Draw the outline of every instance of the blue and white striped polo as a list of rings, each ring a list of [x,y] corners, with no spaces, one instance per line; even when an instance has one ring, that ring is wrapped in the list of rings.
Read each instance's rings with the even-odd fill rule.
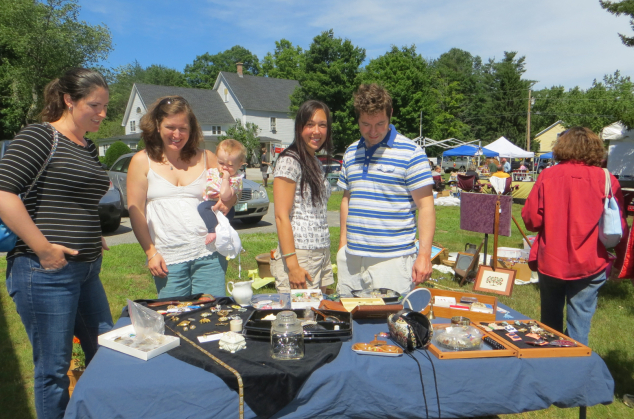
[[[347,252],[354,255],[369,257],[396,257],[415,253],[416,216],[416,206],[410,192],[433,183],[432,175],[427,157],[423,150],[411,140],[398,133],[392,124],[390,130],[384,139],[376,146],[367,148],[363,137],[348,147],[344,156],[342,168],[338,183],[341,188],[350,191],[350,197],[347,220]]]

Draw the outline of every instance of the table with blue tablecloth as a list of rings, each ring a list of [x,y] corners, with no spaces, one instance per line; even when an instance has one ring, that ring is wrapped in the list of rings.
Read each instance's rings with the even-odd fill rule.
[[[603,360],[595,353],[588,357],[543,358],[521,359],[512,357],[498,358],[440,360],[419,350],[414,355],[422,370],[422,386],[417,362],[409,356],[393,357],[359,355],[350,350],[353,343],[371,341],[376,333],[388,331],[384,320],[355,321],[353,338],[344,343],[336,359],[316,370],[304,384],[294,400],[273,417],[278,418],[418,418],[433,417],[454,418],[516,413],[544,409],[552,405],[563,407],[591,406],[612,403],[614,382]],[[176,359],[168,354],[144,361],[102,346],[76,386],[64,418],[166,418],[238,418],[238,394],[215,375]],[[527,319],[522,315],[498,303],[509,311],[514,320]],[[114,328],[130,324],[130,318],[120,318]],[[245,403],[245,418],[257,417]],[[498,320],[505,319],[498,312]]]

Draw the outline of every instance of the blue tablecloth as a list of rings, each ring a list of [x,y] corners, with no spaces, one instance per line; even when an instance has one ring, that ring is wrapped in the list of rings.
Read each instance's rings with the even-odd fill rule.
[[[548,408],[551,404],[560,407],[588,406],[612,403],[614,382],[603,360],[595,353],[588,357],[521,359],[515,358],[492,358],[461,360],[439,360],[429,353],[436,371],[437,393],[430,361],[420,352],[415,355],[423,370],[423,378],[429,417],[438,417],[437,396],[443,418],[467,417],[517,413]],[[217,376],[163,354],[147,362],[106,348],[101,347],[75,388],[64,418],[166,418],[238,418],[238,394],[227,387]],[[301,389],[297,397],[274,417],[293,418],[398,418],[427,417],[416,361],[407,356],[393,358],[359,355],[350,350],[352,343],[371,341],[376,333],[388,330],[384,321],[355,323],[353,340],[344,343],[337,359],[314,372]],[[129,325],[129,318],[121,318],[114,327]],[[245,403],[245,418],[256,417]],[[510,309],[514,319],[526,319],[522,315]]]

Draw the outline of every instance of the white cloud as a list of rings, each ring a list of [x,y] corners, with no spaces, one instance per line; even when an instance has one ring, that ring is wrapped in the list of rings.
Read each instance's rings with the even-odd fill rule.
[[[217,53],[239,43],[262,58],[266,53],[273,50],[275,41],[284,38],[304,48],[309,47],[312,38],[324,30],[333,28],[337,37],[348,38],[355,45],[366,49],[368,59],[382,55],[393,45],[401,46],[416,44],[419,53],[426,58],[436,58],[453,47],[461,48],[485,59],[502,57],[504,51],[515,51],[526,57],[527,78],[539,81],[536,89],[556,85],[589,87],[592,80],[619,69],[624,75],[634,75],[634,49],[622,45],[617,33],[633,34],[626,17],[614,17],[600,7],[598,0],[464,0],[442,1],[407,0],[324,0],[320,2],[281,0],[243,0],[239,1],[211,0],[204,2],[175,2],[164,0],[129,2],[113,0],[105,6],[82,0],[81,4],[95,19],[93,23],[104,22],[112,29],[118,54],[130,50],[147,54],[148,60],[144,65],[155,63],[181,68],[203,52]],[[134,44],[137,37],[144,38],[141,44]]]

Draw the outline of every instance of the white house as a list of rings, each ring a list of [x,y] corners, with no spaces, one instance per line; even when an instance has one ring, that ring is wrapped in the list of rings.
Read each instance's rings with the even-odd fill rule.
[[[139,122],[151,104],[161,97],[171,95],[180,95],[189,102],[202,128],[205,141],[205,148],[215,151],[219,136],[226,134],[227,129],[234,125],[236,120],[240,120],[243,125],[249,122],[256,124],[259,129],[260,143],[272,152],[274,147],[287,147],[294,139],[294,121],[290,116],[290,96],[299,85],[298,81],[242,75],[242,65],[238,63],[238,73],[220,72],[212,90],[152,85],[137,83],[132,88],[122,123],[125,128],[125,135],[99,140],[99,155],[104,156],[107,149],[114,142],[120,140],[135,150],[140,139]]]

